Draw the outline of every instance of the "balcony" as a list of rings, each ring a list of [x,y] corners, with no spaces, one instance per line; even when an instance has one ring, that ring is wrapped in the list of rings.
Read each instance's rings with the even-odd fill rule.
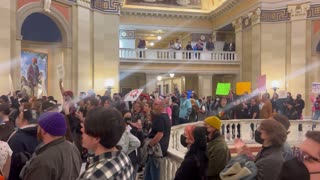
[[[232,120],[222,121],[222,125],[221,132],[226,132],[227,125],[231,126],[230,127],[230,131],[232,132],[232,127],[234,124],[235,128],[234,134],[230,133],[230,135],[225,134],[224,136],[227,143],[231,152],[234,153],[234,149],[233,145],[234,139],[238,136],[245,142],[246,142],[249,148],[256,152],[260,149],[261,145],[255,143],[252,131],[253,133],[258,126],[262,120],[249,120]],[[174,178],[176,172],[184,158],[187,149],[180,144],[180,137],[184,132],[184,128],[189,124],[182,124],[184,125],[173,126],[171,129],[171,134],[169,146],[168,151],[168,155],[165,162],[165,179],[170,180]],[[302,120],[293,120],[290,121],[291,125],[289,130],[290,132],[287,138],[287,142],[292,146],[298,146],[302,142],[307,131],[311,130],[315,130],[320,131],[320,121]],[[202,122],[197,122],[195,123],[189,123],[200,126],[204,123]],[[302,127],[302,131],[298,131],[298,127],[300,123]],[[237,125],[240,125],[240,132],[237,131]],[[254,130],[251,129],[251,124],[253,124]],[[311,127],[316,124],[316,129]]]
[[[201,64],[239,64],[235,52],[221,51],[190,51],[182,50],[160,49],[132,49],[120,48],[119,50],[120,62],[130,62],[137,63],[135,62],[148,63],[172,63]]]

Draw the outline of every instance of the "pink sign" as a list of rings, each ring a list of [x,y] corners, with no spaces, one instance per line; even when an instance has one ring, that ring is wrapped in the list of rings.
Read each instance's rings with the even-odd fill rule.
[[[266,90],[266,75],[262,75],[258,77],[257,82],[257,86],[260,91],[262,91]]]

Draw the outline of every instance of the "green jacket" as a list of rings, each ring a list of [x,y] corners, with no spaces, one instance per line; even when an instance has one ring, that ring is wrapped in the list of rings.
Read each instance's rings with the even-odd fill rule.
[[[230,152],[226,143],[223,136],[219,135],[219,136],[213,138],[208,144],[208,151],[209,161],[207,174],[208,176],[208,180],[220,180],[219,174],[225,167],[228,162],[231,158]]]

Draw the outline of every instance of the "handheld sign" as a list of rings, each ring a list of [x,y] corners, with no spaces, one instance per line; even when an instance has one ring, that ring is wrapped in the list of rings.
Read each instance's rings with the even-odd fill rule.
[[[319,94],[320,92],[320,83],[318,82],[313,82],[312,85],[312,93]]]
[[[59,79],[63,79],[65,75],[64,67],[63,64],[59,64],[58,66],[57,64],[57,74]]]
[[[144,89],[135,89],[131,91],[125,96],[124,101],[136,101],[138,97],[139,97],[143,90]]]
[[[236,95],[242,95],[247,92],[247,93],[251,93],[251,82],[238,82],[236,85]]]
[[[231,85],[230,83],[219,83],[217,84],[216,95],[228,95],[230,91]]]

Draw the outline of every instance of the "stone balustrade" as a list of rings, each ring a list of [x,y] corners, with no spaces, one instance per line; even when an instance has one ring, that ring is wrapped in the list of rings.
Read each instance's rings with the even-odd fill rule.
[[[169,146],[168,151],[168,155],[165,161],[164,176],[165,174],[164,180],[172,180],[174,177],[176,172],[180,165],[183,160],[184,156],[187,151],[187,149],[180,144],[180,136],[184,133],[184,129],[187,125],[192,124],[199,126],[203,126],[203,122],[201,120],[200,122],[185,124],[171,127],[171,134]],[[222,122],[221,132],[224,132],[225,139],[230,148],[232,146],[234,141],[238,136],[249,145],[254,145],[261,146],[256,144],[254,138],[254,132],[259,125],[262,120],[244,119],[246,120],[226,120]],[[291,125],[289,130],[290,132],[287,138],[287,142],[292,146],[296,146],[300,144],[303,140],[306,132],[311,130],[315,130],[320,131],[320,121],[304,120],[290,120]],[[303,131],[299,131],[299,125],[300,123]],[[229,127],[230,133],[226,133]]]
[[[119,55],[121,60],[156,60],[158,60],[154,62],[166,62],[163,60],[176,61],[174,60],[181,61],[190,61],[194,60],[194,62],[203,62],[207,61],[220,63],[223,62],[227,63],[234,62],[232,63],[238,62],[236,57],[236,53],[235,52],[225,51],[190,51],[182,50],[160,49],[134,49],[120,48],[119,51]]]

